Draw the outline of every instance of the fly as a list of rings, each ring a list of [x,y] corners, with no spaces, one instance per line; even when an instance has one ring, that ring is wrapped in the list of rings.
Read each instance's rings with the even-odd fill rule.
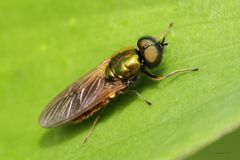
[[[136,82],[140,74],[144,74],[154,80],[163,80],[179,73],[197,71],[197,68],[191,69],[180,69],[161,77],[152,73],[151,70],[159,66],[163,55],[163,51],[167,43],[165,43],[165,37],[173,24],[170,24],[166,32],[164,32],[160,39],[155,38],[150,36],[146,36],[139,39],[137,43],[138,48],[126,49],[121,51],[107,59],[93,70],[75,82],[63,91],[52,100],[43,111],[40,116],[39,122],[41,127],[48,128],[56,127],[69,122],[79,123],[86,119],[104,107],[114,98],[119,94],[125,93],[127,88]],[[99,114],[95,120],[93,125],[85,139],[84,144],[92,132],[99,118]],[[148,104],[152,104],[148,101],[136,91],[131,91],[136,94]]]

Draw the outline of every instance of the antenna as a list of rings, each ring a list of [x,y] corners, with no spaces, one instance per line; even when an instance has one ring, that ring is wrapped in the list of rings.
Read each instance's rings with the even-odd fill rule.
[[[167,29],[163,32],[161,34],[159,37],[160,38],[156,38],[160,40],[159,41],[163,40],[164,42],[165,37],[170,31],[173,26],[173,23],[170,23]]]

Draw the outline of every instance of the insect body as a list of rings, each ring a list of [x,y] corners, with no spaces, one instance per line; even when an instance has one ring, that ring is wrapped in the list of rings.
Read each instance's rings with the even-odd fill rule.
[[[137,43],[138,49],[133,48],[131,49],[126,49],[117,53],[110,58],[106,60],[95,69],[90,72],[71,85],[50,102],[42,113],[40,117],[40,125],[47,128],[59,126],[60,125],[71,121],[74,122],[80,122],[87,118],[100,109],[105,106],[117,95],[124,92],[129,86],[135,82],[141,73],[142,73],[150,77],[154,80],[161,80],[180,72],[196,71],[198,69],[184,69],[175,71],[163,77],[159,77],[151,73],[150,70],[158,67],[161,61],[163,53],[164,47],[168,44],[164,42],[165,38],[165,34],[161,40],[148,36],[140,38]],[[144,100],[149,104],[149,101]],[[140,96],[138,92],[136,93]]]

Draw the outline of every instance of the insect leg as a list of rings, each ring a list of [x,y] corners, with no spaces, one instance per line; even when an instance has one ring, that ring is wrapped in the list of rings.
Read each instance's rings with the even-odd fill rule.
[[[151,102],[150,102],[144,97],[136,90],[132,90],[125,93],[126,94],[135,94],[140,98],[145,101],[148,105],[151,105]]]
[[[153,74],[145,70],[143,70],[143,73],[150,77],[154,80],[163,80],[167,78],[178,74],[178,73],[182,73],[189,72],[198,71],[198,68],[193,68],[195,69],[180,69],[172,72],[166,75],[161,77]]]
[[[93,132],[95,128],[96,124],[100,117],[100,115],[102,112],[98,114],[94,121],[92,126],[88,132],[83,142],[84,145],[86,143]]]

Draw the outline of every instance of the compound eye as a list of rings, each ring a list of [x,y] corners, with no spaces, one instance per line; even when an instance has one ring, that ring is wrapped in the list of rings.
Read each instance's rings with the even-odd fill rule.
[[[143,55],[146,65],[147,63],[148,68],[152,69],[153,68],[157,67],[159,64],[161,60],[161,56],[160,51],[158,46],[150,46],[145,50],[144,51]]]
[[[148,49],[148,46],[154,45],[156,42],[153,38],[149,37],[144,37],[140,39],[139,39],[137,43],[138,47],[141,51],[144,51],[147,47]]]
[[[156,67],[160,64],[161,60],[162,54],[163,49],[160,46],[156,39],[152,37],[143,37],[139,39],[137,44],[142,54],[145,63],[148,68],[152,69]]]
[[[157,50],[155,46],[149,46],[148,48],[144,50],[144,58],[147,62],[152,63],[156,62],[158,58],[158,54],[159,55]]]

